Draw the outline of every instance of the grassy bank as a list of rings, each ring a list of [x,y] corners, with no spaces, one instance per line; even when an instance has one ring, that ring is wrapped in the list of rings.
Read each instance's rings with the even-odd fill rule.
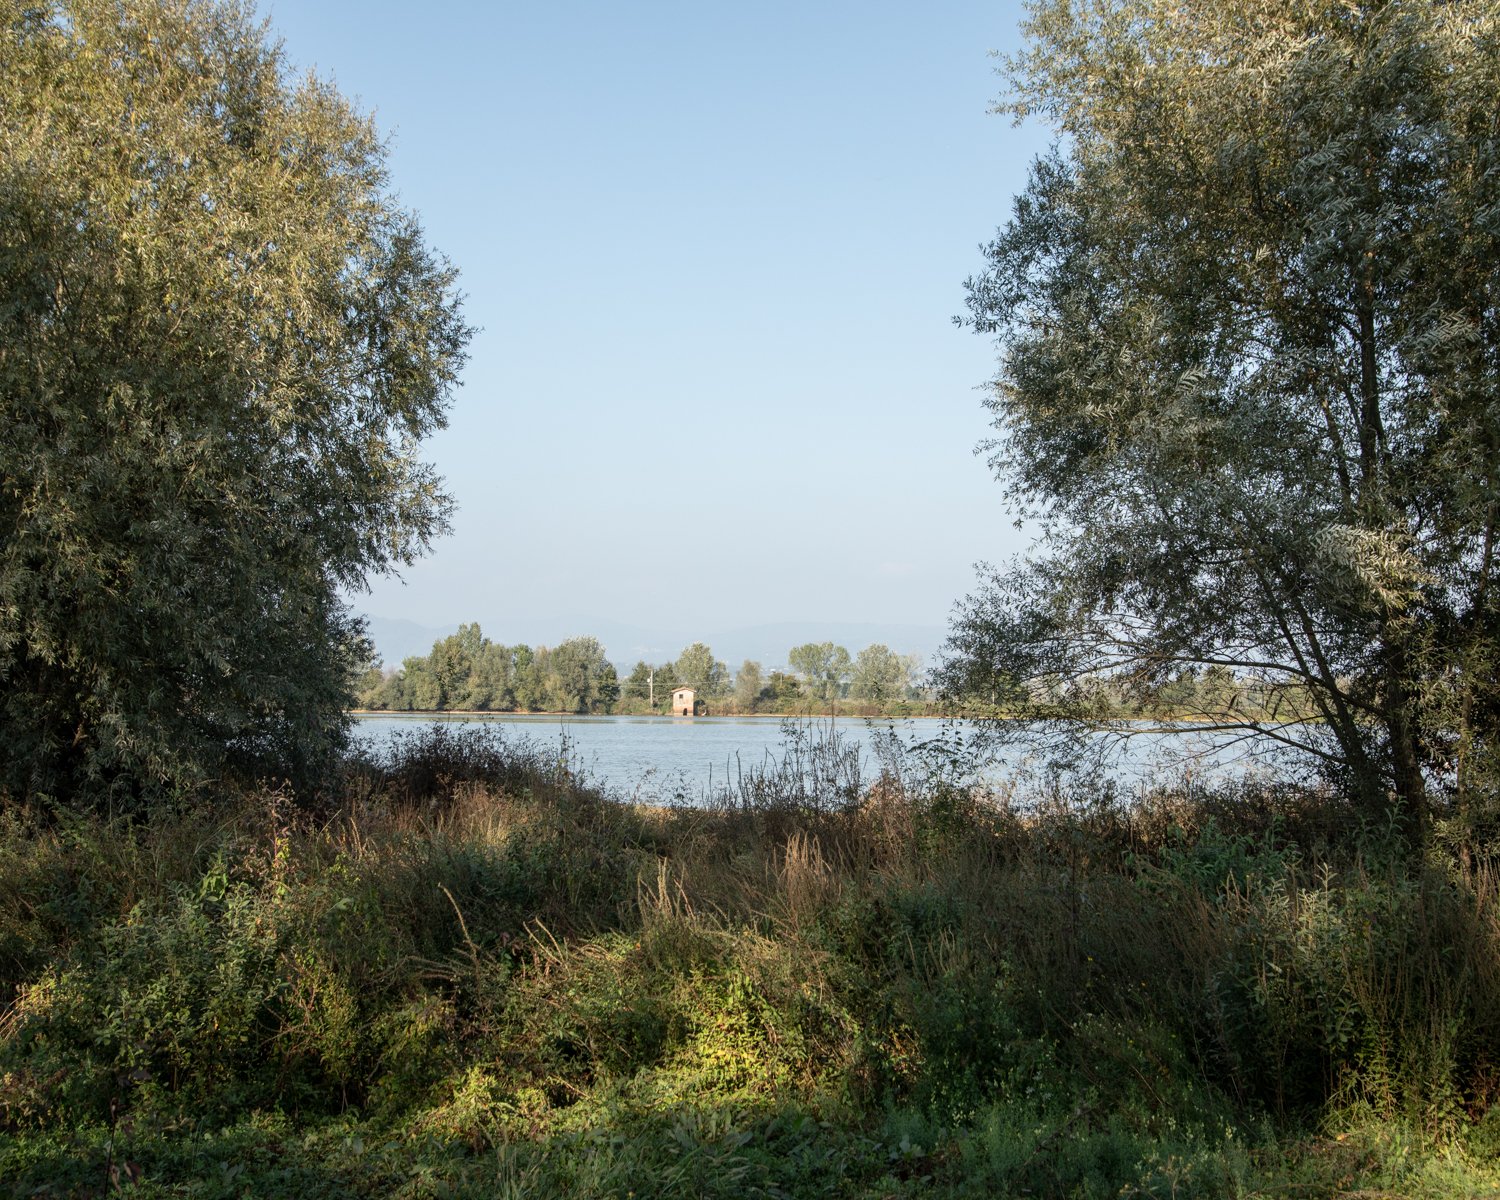
[[[481,731],[436,731],[405,740],[386,762],[352,765],[341,800],[314,811],[268,792],[134,822],[57,814],[9,815],[0,834],[0,1194],[181,1196],[1471,1196],[1500,1192],[1500,951],[1494,870],[1472,847],[1416,865],[1354,827],[1334,797],[1272,791],[1152,795],[1127,812],[1103,789],[1004,803],[949,782],[888,777],[855,795],[771,775],[712,810],[630,809],[582,787],[545,752],[506,746]]]

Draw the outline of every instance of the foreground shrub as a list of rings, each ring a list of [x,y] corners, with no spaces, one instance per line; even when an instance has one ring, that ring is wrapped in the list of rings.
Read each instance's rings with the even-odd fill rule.
[[[1457,858],[1416,865],[1378,845],[1326,838],[1337,804],[1314,797],[1293,828],[1253,797],[1150,794],[1128,807],[1107,791],[1050,792],[1028,805],[940,778],[885,773],[855,799],[804,806],[792,786],[715,810],[631,808],[610,802],[529,749],[430,738],[359,781],[343,808],[309,815],[270,795],[234,797],[215,813],[161,814],[150,822],[11,823],[1,834],[0,937],[9,1005],[0,1021],[0,1174],[50,1189],[78,1153],[99,1155],[94,1178],[124,1153],[166,1182],[205,1178],[209,1168],[167,1142],[216,1146],[217,1166],[257,1180],[254,1154],[278,1154],[328,1194],[618,1195],[1240,1195],[1272,1182],[1315,1192],[1334,1172],[1439,1196],[1454,1179],[1478,1191],[1493,1133],[1500,958],[1492,877]],[[1353,1166],[1309,1133],[1342,1123],[1372,1149]]]

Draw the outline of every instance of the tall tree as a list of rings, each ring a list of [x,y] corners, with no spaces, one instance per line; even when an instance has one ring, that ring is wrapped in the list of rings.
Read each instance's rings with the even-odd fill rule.
[[[515,658],[512,648],[484,639],[459,706],[467,709],[498,711],[510,711],[516,707],[515,686]]]
[[[590,711],[598,713],[609,713],[613,710],[621,695],[621,687],[616,667],[610,662],[606,660],[599,666],[596,677],[595,696]]]
[[[652,676],[653,668],[643,660],[638,660],[631,672],[622,685],[622,695],[630,699],[649,700],[654,698],[654,681]]]
[[[458,632],[436,642],[427,658],[427,669],[437,684],[437,709],[452,709],[470,707],[467,702],[471,689],[471,680],[478,668],[484,647],[487,643],[478,623],[461,625]]]
[[[714,658],[711,648],[700,642],[695,642],[684,649],[675,661],[674,670],[677,686],[687,686],[695,689],[700,699],[713,699],[721,697],[727,692],[729,683],[729,672],[726,664]]]
[[[654,683],[653,688],[656,708],[664,708],[670,705],[672,691],[680,685],[677,677],[675,663],[669,662],[654,667]]]
[[[594,637],[578,637],[565,640],[555,648],[538,650],[537,657],[543,679],[549,710],[584,713],[605,711],[618,697],[618,683],[616,671],[606,660],[602,645]]]
[[[547,707],[548,700],[544,668],[545,647],[539,651],[523,644],[517,644],[513,649],[515,668],[515,692],[517,707],[524,711],[539,711]]]
[[[845,694],[853,666],[847,649],[831,642],[802,644],[788,651],[788,665],[802,677],[805,689],[812,697],[829,703]]]
[[[431,669],[431,657],[414,656],[404,660],[399,679],[400,708],[405,711],[431,712],[441,710],[445,705],[441,677]]]
[[[752,660],[744,660],[734,679],[733,692],[735,706],[740,712],[749,713],[753,711],[765,686],[763,669],[760,663]]]
[[[293,80],[279,49],[238,5],[205,0],[0,0],[0,793],[99,797],[184,789],[232,770],[313,773],[337,748],[345,730],[351,665],[365,655],[363,632],[340,595],[419,553],[444,524],[448,503],[416,446],[440,424],[468,339],[449,270],[387,188],[383,145],[372,123],[317,79]]]
[[[850,693],[852,697],[876,703],[885,703],[905,698],[910,682],[910,663],[908,659],[893,652],[886,645],[877,643],[863,648],[855,658],[851,674]]]
[[[1500,12],[1492,3],[1298,2],[1291,0],[1046,0],[1033,6],[1027,52],[1009,64],[1010,112],[1048,119],[1060,136],[968,287],[972,328],[997,336],[1003,357],[990,404],[999,430],[990,459],[1017,510],[1039,520],[1044,540],[1032,558],[992,572],[957,621],[943,678],[951,691],[1026,701],[1033,681],[1101,674],[1134,678],[1148,691],[1193,667],[1222,667],[1271,703],[1279,690],[1317,707],[1318,724],[1219,714],[1226,727],[1249,726],[1324,763],[1377,813],[1420,827],[1435,783],[1466,800],[1494,794],[1500,726],[1496,536],[1500,503],[1500,149]]]

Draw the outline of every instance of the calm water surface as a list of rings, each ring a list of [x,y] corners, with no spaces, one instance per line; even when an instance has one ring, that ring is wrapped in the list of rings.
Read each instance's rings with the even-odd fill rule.
[[[940,740],[967,739],[973,730],[935,718],[871,721],[855,718],[804,720],[789,726],[775,718],[717,717],[678,718],[634,716],[568,717],[533,715],[383,715],[357,717],[357,735],[375,746],[435,724],[480,724],[500,730],[505,737],[565,751],[589,778],[616,793],[645,800],[699,795],[732,782],[741,774],[783,758],[797,738],[817,741],[835,730],[843,743],[859,751],[867,777],[878,775],[877,740],[896,741],[907,753]],[[1206,735],[1189,730],[1135,736],[1120,750],[1113,768],[1130,780],[1158,772],[1179,770],[1183,753],[1193,755],[1193,769],[1199,772],[1243,771],[1251,763],[1240,744],[1226,736]],[[1030,764],[1013,761],[973,763],[974,770],[997,782]]]
[[[635,716],[451,715],[421,715],[359,716],[358,734],[377,743],[434,724],[480,724],[500,730],[504,737],[562,749],[565,738],[568,757],[592,779],[617,792],[647,798],[663,792],[695,794],[782,755],[788,736],[775,718],[713,717],[679,718]],[[868,756],[871,731],[863,720],[838,719],[832,725],[841,738]],[[830,732],[828,720],[799,725],[806,734],[816,738]],[[932,725],[931,736],[939,732],[937,721],[903,722],[905,725]]]

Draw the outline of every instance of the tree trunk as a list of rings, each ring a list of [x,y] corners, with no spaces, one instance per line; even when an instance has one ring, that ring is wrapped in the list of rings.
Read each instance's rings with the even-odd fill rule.
[[[1387,809],[1394,823],[1416,849],[1425,843],[1429,821],[1429,801],[1418,742],[1417,725],[1412,712],[1414,697],[1411,686],[1407,648],[1402,641],[1388,633],[1384,641],[1382,658],[1385,664],[1385,693],[1382,704],[1384,722],[1389,740],[1392,776],[1392,795]]]

